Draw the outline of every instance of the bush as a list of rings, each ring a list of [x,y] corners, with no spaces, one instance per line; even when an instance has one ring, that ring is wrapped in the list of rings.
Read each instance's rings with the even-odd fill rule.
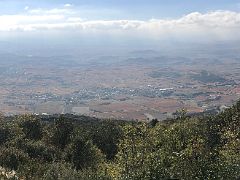
[[[2,147],[0,150],[0,165],[4,167],[8,168],[12,170],[17,170],[20,165],[26,163],[29,159],[28,155],[21,150],[17,149],[13,147]]]

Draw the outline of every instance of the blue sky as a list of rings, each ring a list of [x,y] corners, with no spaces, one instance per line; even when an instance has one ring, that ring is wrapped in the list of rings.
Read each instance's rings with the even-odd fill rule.
[[[237,35],[240,30],[240,0],[144,0],[67,0],[0,0],[0,40],[4,39],[29,38],[62,39],[72,39],[80,41],[91,41],[89,42],[101,41],[106,38],[116,42],[121,41],[150,42],[157,41],[161,42],[166,41],[222,41],[240,40],[240,36]]]
[[[75,8],[83,11],[86,13],[82,14],[84,18],[93,19],[103,19],[107,20],[112,19],[121,19],[125,18],[130,19],[138,19],[140,20],[152,18],[169,18],[178,17],[195,11],[204,13],[205,12],[219,10],[223,10],[240,11],[240,0],[67,0],[69,1],[63,0],[0,0],[0,14],[7,14],[20,13],[24,7],[28,6],[31,8],[56,8],[60,7],[64,4],[71,4],[75,6]]]

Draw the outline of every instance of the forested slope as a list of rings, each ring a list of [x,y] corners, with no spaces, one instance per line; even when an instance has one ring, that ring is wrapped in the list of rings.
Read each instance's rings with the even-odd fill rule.
[[[83,116],[79,117],[70,115],[53,116],[45,117],[29,115],[10,117],[0,116],[0,178],[44,179],[136,179],[232,179],[240,179],[240,101],[224,112],[214,116],[208,116],[188,117],[183,113],[175,119],[159,122],[155,120],[149,123],[120,121],[102,120]]]

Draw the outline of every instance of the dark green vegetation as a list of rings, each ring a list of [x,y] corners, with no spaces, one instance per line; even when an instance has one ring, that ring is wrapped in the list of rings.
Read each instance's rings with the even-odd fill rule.
[[[240,102],[223,112],[215,116],[187,117],[183,111],[176,119],[160,122],[154,120],[148,124],[140,122],[104,121],[87,117],[80,117],[67,115],[44,117],[27,115],[12,117],[1,117],[0,126],[0,165],[6,169],[11,170],[16,170],[17,176],[23,179],[94,179],[204,179],[222,179],[231,180],[240,178]]]
[[[192,75],[191,76],[192,79],[198,81],[205,83],[210,83],[219,82],[221,83],[226,82],[226,79],[223,78],[217,75],[211,73],[205,70],[202,70],[200,74],[196,74]]]

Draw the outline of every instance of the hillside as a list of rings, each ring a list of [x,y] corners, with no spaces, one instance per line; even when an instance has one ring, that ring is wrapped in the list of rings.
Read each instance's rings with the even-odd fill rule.
[[[118,179],[232,179],[240,179],[240,101],[230,108],[219,114],[214,116],[204,116],[192,117],[186,116],[184,111],[180,112],[177,118],[171,120],[158,122],[156,119],[149,123],[139,122],[119,121],[103,120],[82,116],[65,115],[47,116],[42,116],[25,115],[10,117],[0,116],[0,178],[25,179]]]

